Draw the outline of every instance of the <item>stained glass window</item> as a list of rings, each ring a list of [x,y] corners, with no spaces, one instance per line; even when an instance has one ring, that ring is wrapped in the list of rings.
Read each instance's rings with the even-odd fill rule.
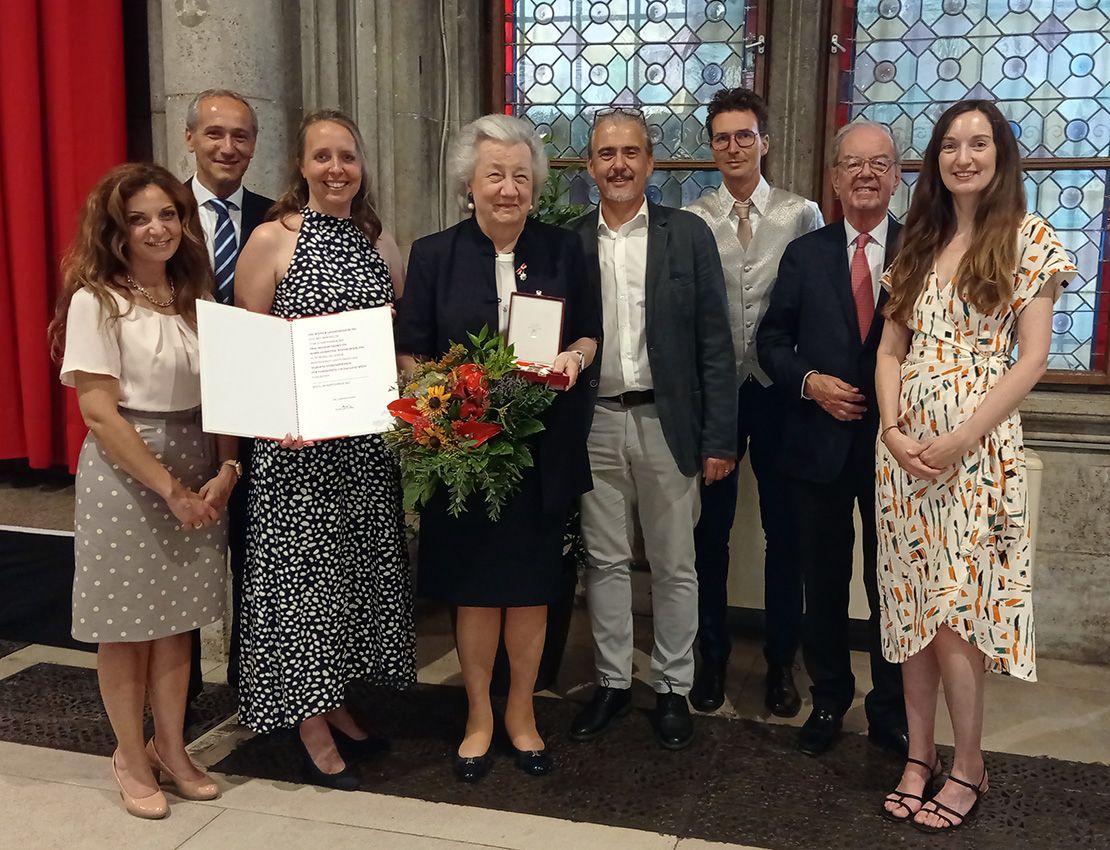
[[[554,158],[583,158],[594,110],[615,104],[639,106],[645,113],[657,160],[711,160],[704,128],[705,104],[720,87],[754,84],[754,52],[744,48],[751,10],[744,0],[537,0],[509,0],[506,5],[513,40],[506,47],[506,110],[529,120],[549,139],[548,154]]]
[[[852,70],[842,81],[842,120],[864,117],[890,126],[907,160],[920,160],[937,118],[954,101],[971,98],[992,99],[1010,120],[1024,157],[1043,160],[1029,166],[1025,180],[1028,206],[1053,224],[1080,273],[1057,303],[1049,368],[1077,371],[1105,369],[1110,318],[1110,263],[1108,259],[1108,187],[1110,183],[1110,0],[856,0]],[[907,210],[916,173],[906,172],[891,209],[900,217]],[[1084,158],[1080,165],[1067,163],[1067,159]]]

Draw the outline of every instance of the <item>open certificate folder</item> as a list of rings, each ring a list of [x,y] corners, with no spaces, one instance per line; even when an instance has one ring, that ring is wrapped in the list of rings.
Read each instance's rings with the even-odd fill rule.
[[[206,432],[277,439],[288,434],[314,440],[385,432],[393,426],[393,418],[385,407],[399,396],[390,306],[291,320],[201,300],[197,300],[203,427]]]

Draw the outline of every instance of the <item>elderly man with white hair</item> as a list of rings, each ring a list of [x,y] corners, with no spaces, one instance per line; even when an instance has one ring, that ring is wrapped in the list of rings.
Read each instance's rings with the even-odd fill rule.
[[[879,284],[882,272],[895,258],[901,226],[887,212],[900,175],[898,151],[887,127],[862,120],[843,127],[834,140],[831,162],[832,178],[845,218],[792,241],[783,255],[770,305],[757,334],[758,360],[788,397],[781,459],[797,556],[802,568],[806,606],[802,632],[803,657],[812,682],[813,710],[799,734],[799,750],[817,756],[833,744],[855,692],[849,645],[849,595],[854,553],[854,510],[858,504],[862,533],[863,577],[871,613],[867,636],[873,686],[865,701],[871,741],[905,756],[908,743],[900,667],[884,660],[879,645],[879,605],[876,568],[875,449],[879,418],[875,395],[876,354],[883,327],[882,309],[887,296]]]
[[[453,763],[461,781],[478,781],[488,770],[493,721],[489,686],[502,627],[512,675],[504,721],[520,769],[535,776],[549,772],[553,762],[535,725],[532,694],[544,643],[547,608],[560,594],[563,532],[574,499],[592,487],[586,447],[595,391],[579,374],[592,365],[601,333],[597,293],[590,287],[583,251],[577,235],[529,217],[549,170],[542,143],[530,125],[515,117],[493,113],[466,125],[452,144],[449,169],[459,200],[472,213],[459,224],[415,242],[411,249],[407,282],[396,323],[397,350],[413,357],[441,357],[451,345],[486,326],[506,332],[511,293],[519,291],[566,299],[560,351],[553,368],[569,376],[570,386],[541,417],[546,429],[531,443],[535,465],[525,475],[518,494],[506,504],[498,521],[488,520],[481,494],[473,496],[467,512],[456,518],[448,514],[446,494],[439,491],[421,512],[418,583],[421,594],[457,606],[457,646],[469,707],[465,734]]]

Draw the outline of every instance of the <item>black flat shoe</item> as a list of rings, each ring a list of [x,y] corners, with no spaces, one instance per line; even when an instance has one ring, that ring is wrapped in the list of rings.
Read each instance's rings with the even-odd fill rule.
[[[337,728],[328,724],[338,750],[345,761],[360,761],[391,750],[391,742],[389,738],[383,735],[368,733],[365,739],[356,739],[349,736]]]
[[[819,756],[829,749],[840,733],[842,721],[840,717],[827,710],[815,708],[800,730],[798,741],[798,748],[802,753],[812,756]]]
[[[908,755],[909,740],[907,731],[902,729],[874,727],[869,729],[868,738],[871,743],[881,748],[904,758]]]
[[[779,717],[796,717],[801,707],[801,699],[795,684],[793,674],[793,668],[789,666],[771,665],[768,669],[766,679],[765,705],[772,714]]]
[[[321,770],[315,763],[311,755],[298,734],[297,738],[302,754],[304,775],[307,783],[323,787],[346,791],[357,791],[360,786],[360,776],[351,764],[346,764],[342,770],[336,773],[327,773]]]
[[[573,720],[569,735],[573,740],[582,742],[591,740],[603,734],[614,720],[628,714],[631,708],[631,690],[598,686],[589,702]]]
[[[490,770],[492,763],[490,757],[489,750],[482,755],[475,757],[465,757],[455,754],[453,761],[453,771],[458,781],[469,783],[475,783],[481,780]]]
[[[546,749],[540,750],[520,750],[513,746],[516,766],[525,773],[535,776],[544,776],[554,768],[554,760],[548,753]]]
[[[714,712],[723,705],[727,662],[704,659],[698,669],[689,697],[689,701],[693,708],[700,712]]]
[[[691,743],[694,735],[693,721],[690,715],[686,696],[673,693],[659,693],[657,697],[656,722],[656,732],[659,743],[665,748],[671,750],[683,749]]]

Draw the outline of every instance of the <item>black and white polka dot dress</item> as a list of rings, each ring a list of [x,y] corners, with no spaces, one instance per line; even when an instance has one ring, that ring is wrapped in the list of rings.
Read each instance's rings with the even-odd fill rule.
[[[327,440],[301,450],[285,450],[273,441],[257,440],[252,461],[246,572],[243,597],[241,670],[239,687],[240,721],[258,733],[289,727],[342,705],[347,684],[357,678],[378,684],[406,686],[415,680],[415,639],[412,592],[404,530],[399,467],[378,435]],[[394,298],[387,265],[354,222],[307,209],[287,275],[278,283],[271,313],[290,318],[381,306]]]

